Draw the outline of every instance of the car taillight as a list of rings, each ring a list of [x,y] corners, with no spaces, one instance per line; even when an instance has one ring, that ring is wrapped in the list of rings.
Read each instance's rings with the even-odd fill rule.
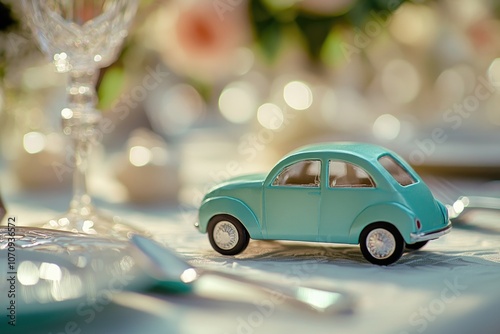
[[[417,230],[420,230],[422,226],[422,225],[419,219],[416,219],[415,222]]]

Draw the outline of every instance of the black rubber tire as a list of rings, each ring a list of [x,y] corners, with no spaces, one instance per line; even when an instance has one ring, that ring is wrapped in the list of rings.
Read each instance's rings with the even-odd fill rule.
[[[207,230],[210,243],[214,250],[223,255],[234,255],[238,254],[242,252],[247,248],[250,238],[248,232],[238,219],[230,215],[223,214],[214,216],[210,219]],[[234,226],[237,231],[238,235],[238,240],[235,246],[230,249],[224,249],[218,246],[214,239],[214,231],[216,224],[222,221],[229,222]]]
[[[379,265],[389,265],[393,263],[400,259],[403,254],[405,246],[405,242],[397,228],[391,224],[382,222],[374,223],[365,227],[360,236],[359,242],[361,251],[366,260],[374,264]],[[373,230],[379,228],[384,229],[392,234],[394,238],[396,243],[395,248],[392,254],[388,257],[383,259],[379,259],[372,256],[366,244],[366,240],[369,233]]]
[[[406,244],[406,249],[414,251],[414,250],[418,250],[425,246],[428,242],[428,239],[427,241],[423,241],[411,244]]]

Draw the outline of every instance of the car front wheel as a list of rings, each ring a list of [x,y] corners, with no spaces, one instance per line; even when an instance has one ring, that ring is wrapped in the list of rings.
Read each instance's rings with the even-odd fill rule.
[[[208,225],[208,235],[211,246],[219,253],[225,255],[235,255],[240,253],[245,250],[249,242],[249,234],[239,220],[232,216],[228,215],[217,215],[211,219]]]
[[[405,244],[404,240],[398,230],[393,225],[386,223],[376,223],[368,226],[363,230],[360,236],[360,245],[361,251],[366,260],[374,264],[381,265],[389,265],[397,261],[402,255],[404,250]]]

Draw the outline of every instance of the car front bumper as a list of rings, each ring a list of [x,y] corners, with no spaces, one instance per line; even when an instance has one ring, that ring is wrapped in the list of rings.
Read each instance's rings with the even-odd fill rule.
[[[448,224],[444,227],[440,229],[434,231],[418,233],[411,233],[410,236],[410,240],[412,244],[415,243],[429,240],[436,239],[450,232],[452,226],[450,221],[448,221]]]

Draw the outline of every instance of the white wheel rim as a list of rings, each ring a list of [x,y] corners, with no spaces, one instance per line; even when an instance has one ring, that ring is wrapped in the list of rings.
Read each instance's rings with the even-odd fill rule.
[[[366,239],[366,245],[369,252],[373,257],[380,260],[385,259],[391,256],[394,252],[396,248],[396,242],[395,238],[392,233],[382,228],[378,228],[369,232],[369,233]]]
[[[228,221],[221,221],[215,224],[213,233],[214,241],[218,247],[224,250],[230,250],[235,247],[239,240],[238,231],[235,225]]]

